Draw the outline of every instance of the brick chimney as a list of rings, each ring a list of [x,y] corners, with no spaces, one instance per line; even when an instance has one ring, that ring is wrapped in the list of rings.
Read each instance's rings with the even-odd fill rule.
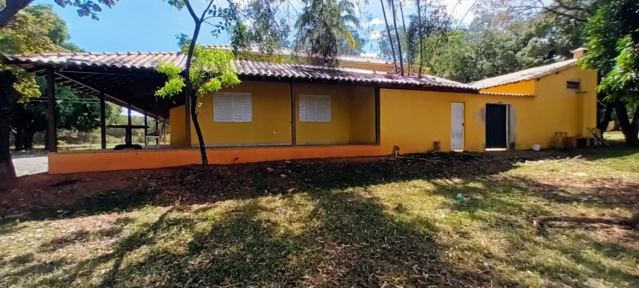
[[[573,53],[573,59],[579,59],[583,57],[588,50],[588,49],[584,47],[581,47],[576,49],[570,52]]]

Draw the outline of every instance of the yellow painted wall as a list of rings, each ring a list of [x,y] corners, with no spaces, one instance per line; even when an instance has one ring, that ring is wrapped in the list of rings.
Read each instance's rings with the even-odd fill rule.
[[[215,146],[254,145],[260,144],[265,145],[290,145],[291,141],[290,108],[290,87],[288,83],[244,81],[236,87],[223,89],[222,92],[252,93],[252,122],[214,122],[214,114],[213,95],[207,95],[199,97],[198,118],[206,145]],[[196,145],[198,142],[196,133],[192,124],[191,131],[191,144]]]
[[[198,117],[206,145],[215,147],[220,146],[290,145],[291,141],[290,104],[290,84],[279,82],[252,82],[246,81],[236,87],[225,89],[221,92],[252,93],[253,122],[213,122],[213,96],[209,95],[199,98],[198,109]],[[331,95],[331,122],[299,122],[299,111],[296,111],[296,140],[299,145],[338,144],[374,144],[376,139],[375,130],[374,88],[340,85],[308,84],[295,84],[294,89],[296,100],[296,109],[299,109],[299,94]],[[171,131],[176,131],[177,138],[175,144],[183,144],[185,137],[184,128],[184,106],[171,109]],[[197,145],[197,137],[194,127],[191,125],[191,145]]]
[[[341,85],[305,84],[295,84],[294,89],[296,96],[296,141],[299,145],[310,144],[347,144],[350,142],[351,120],[351,108],[350,87]],[[322,95],[331,95],[331,122],[299,122],[299,94]]]
[[[591,137],[586,128],[593,128],[596,124],[596,72],[583,70],[578,67],[573,67],[555,74],[549,75],[536,80],[486,89],[491,92],[529,94],[533,91],[537,97],[521,97],[414,91],[382,89],[380,93],[381,143],[383,150],[392,151],[393,146],[400,146],[400,153],[423,152],[432,149],[434,141],[440,141],[442,151],[449,151],[451,139],[451,102],[460,102],[465,104],[465,151],[483,151],[485,147],[485,104],[509,104],[515,116],[511,125],[515,131],[515,149],[531,149],[533,144],[539,144],[546,149],[551,143],[555,132],[567,132],[568,136]],[[568,80],[581,81],[582,90],[586,93],[578,93],[565,87]]]
[[[170,132],[171,130],[170,144],[175,145],[188,145],[188,142],[186,138],[186,131],[185,127],[186,127],[185,111],[184,106],[179,106],[170,110]]]
[[[350,117],[351,115],[350,140],[350,144],[373,144],[376,142],[375,119],[375,90],[371,87],[353,87],[351,90],[351,104]]]
[[[530,97],[496,96],[471,94],[381,89],[380,96],[381,107],[380,116],[381,144],[385,150],[392,151],[393,146],[400,146],[400,153],[426,152],[433,149],[433,142],[440,141],[441,151],[450,151],[451,141],[451,102],[464,103],[465,141],[464,150],[469,151],[483,151],[485,147],[485,110],[486,104],[511,104],[517,112],[517,117],[528,119],[534,115],[525,108],[532,106],[536,98]],[[530,149],[532,143],[517,139],[516,149]],[[524,133],[530,128],[527,123],[523,123],[517,127],[517,132]],[[535,136],[530,138],[539,138]]]
[[[518,94],[535,95],[536,80],[530,80],[532,81],[527,81],[510,84],[506,85],[498,86],[482,90],[482,92],[506,93]]]
[[[588,137],[592,136],[587,128],[596,128],[596,97],[597,75],[596,71],[588,70],[584,70],[576,66],[574,66],[558,73],[541,78],[536,84],[536,88],[540,107],[547,107],[538,111],[544,115],[552,115],[553,122],[543,126],[545,129],[544,133],[567,132],[569,136]],[[566,88],[566,81],[580,81],[582,93]]]

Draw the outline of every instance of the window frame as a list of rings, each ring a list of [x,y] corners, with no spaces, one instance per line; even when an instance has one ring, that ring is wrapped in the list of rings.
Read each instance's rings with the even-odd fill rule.
[[[572,90],[581,91],[581,81],[577,80],[569,80],[567,81],[566,82],[566,88]],[[571,87],[570,88],[571,84],[576,84],[577,87]]]

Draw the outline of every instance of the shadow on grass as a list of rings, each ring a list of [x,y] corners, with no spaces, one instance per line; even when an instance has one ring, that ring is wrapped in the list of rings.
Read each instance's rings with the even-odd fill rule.
[[[500,256],[488,253],[487,259],[496,258],[509,264],[507,269],[492,269],[488,272],[491,279],[497,279],[496,283],[510,287],[523,285],[513,275],[534,272],[548,285],[558,283],[572,287],[584,285],[588,281],[605,279],[611,283],[624,287],[636,287],[639,283],[638,274],[604,262],[613,259],[627,258],[631,262],[639,258],[639,249],[626,247],[614,241],[603,243],[591,235],[599,230],[607,227],[595,226],[587,233],[590,226],[582,224],[555,228],[549,238],[542,237],[535,232],[532,223],[534,217],[558,212],[549,210],[548,203],[573,205],[576,201],[585,206],[612,209],[630,204],[621,200],[613,200],[603,203],[592,201],[584,202],[584,196],[592,194],[585,192],[581,194],[572,194],[560,187],[535,182],[528,179],[514,177],[497,182],[478,178],[451,185],[438,181],[431,182],[435,185],[435,193],[451,198],[458,194],[464,195],[464,200],[452,202],[450,210],[464,215],[485,227],[485,232],[503,237],[508,240],[507,252]],[[630,241],[639,241],[639,232],[629,230],[625,237]],[[471,245],[471,250],[476,248],[475,254],[486,254],[483,249]],[[542,187],[548,193],[539,193],[530,187]],[[546,260],[531,259],[531,255],[541,258]],[[600,198],[606,196],[599,193]]]
[[[454,277],[448,275],[454,273],[437,259],[439,251],[431,236],[414,230],[402,224],[389,219],[375,199],[349,193],[324,191],[309,195],[317,204],[307,216],[309,225],[300,231],[293,231],[279,225],[273,220],[258,216],[267,209],[254,200],[215,217],[206,228],[194,233],[185,252],[179,253],[169,250],[157,250],[143,261],[120,270],[109,284],[120,286],[143,285],[181,286],[224,285],[246,286],[250,285],[265,286],[381,286],[385,283],[420,285],[432,284],[464,286]],[[200,215],[206,215],[207,211],[200,211]]]
[[[52,189],[73,191],[78,197],[74,203],[64,206],[45,203],[33,207],[20,216],[21,220],[61,219],[92,215],[115,211],[132,210],[148,205],[157,205],[190,204],[213,203],[230,199],[248,199],[260,196],[287,193],[292,189],[296,191],[307,190],[314,191],[340,189],[357,186],[362,187],[379,184],[445,177],[471,175],[490,175],[511,169],[513,162],[507,159],[496,161],[488,154],[434,153],[420,156],[421,160],[376,158],[363,160],[304,160],[291,163],[273,162],[231,165],[213,165],[205,169],[195,166],[190,166],[171,168],[169,176],[165,174],[155,177],[150,175],[148,180],[134,182],[130,187],[116,191],[109,190],[98,194],[84,195],[73,186],[80,179],[75,179],[65,187],[65,182],[55,184]],[[0,223],[11,221],[13,219],[3,219]]]
[[[603,147],[595,149],[582,150],[586,153],[583,153],[584,158],[588,160],[595,160],[610,159],[626,157],[631,156],[635,156],[639,157],[639,147],[628,147],[624,145],[613,145],[615,146],[605,148]]]
[[[117,243],[113,252],[64,267],[65,274],[42,278],[35,286],[73,286],[89,277],[100,279],[96,285],[102,287],[161,286],[181,287],[220,286],[289,286],[378,287],[391,284],[412,286],[439,285],[459,287],[469,287],[473,282],[462,277],[449,265],[439,259],[440,247],[434,240],[435,226],[426,219],[420,219],[420,232],[413,226],[391,219],[377,199],[362,194],[337,191],[317,191],[307,195],[305,200],[315,204],[307,212],[296,215],[285,213],[278,217],[300,217],[306,225],[297,229],[282,224],[281,220],[270,217],[273,211],[255,199],[246,200],[244,204],[224,210],[209,208],[183,212],[169,209],[154,221]],[[9,276],[23,275],[26,271],[35,276],[45,274],[48,270],[21,270]],[[183,236],[187,232],[188,243],[181,247],[169,244]],[[283,196],[283,201],[293,201],[294,195]],[[9,277],[10,284],[17,279]],[[145,253],[139,254],[144,247]]]

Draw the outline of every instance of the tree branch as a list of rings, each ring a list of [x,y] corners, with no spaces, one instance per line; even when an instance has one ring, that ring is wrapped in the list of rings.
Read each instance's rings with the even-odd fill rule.
[[[0,28],[4,28],[13,17],[16,14],[21,10],[31,4],[35,0],[6,0],[6,6],[0,13]]]
[[[556,9],[554,9],[543,7],[543,11],[555,14],[561,16],[577,21],[585,23],[589,20],[583,18],[577,17],[573,15],[568,14],[564,12],[561,12]]]
[[[564,0],[555,0],[558,6],[565,10],[570,11],[581,11],[587,13],[591,16],[594,16],[594,13],[591,11],[583,7],[573,6],[568,6],[562,1]]]
[[[215,1],[213,0],[209,0],[209,2],[207,6],[203,11],[201,17],[199,18],[201,23],[202,22],[203,22],[207,13],[207,12],[210,8],[211,7],[213,2]]]
[[[190,14],[194,21],[198,21],[200,19],[198,19],[196,14],[191,5],[189,0],[184,0],[185,5],[187,8]]]
[[[577,21],[586,23],[589,20],[586,18],[582,18],[575,15],[568,14],[566,11],[579,11],[587,13],[591,16],[595,15],[593,12],[586,9],[587,8],[579,7],[569,6],[562,1],[564,0],[555,0],[554,2],[559,7],[547,7],[542,0],[537,0],[541,7],[542,11],[552,13],[556,15],[568,18]],[[561,12],[560,9],[566,10]]]

